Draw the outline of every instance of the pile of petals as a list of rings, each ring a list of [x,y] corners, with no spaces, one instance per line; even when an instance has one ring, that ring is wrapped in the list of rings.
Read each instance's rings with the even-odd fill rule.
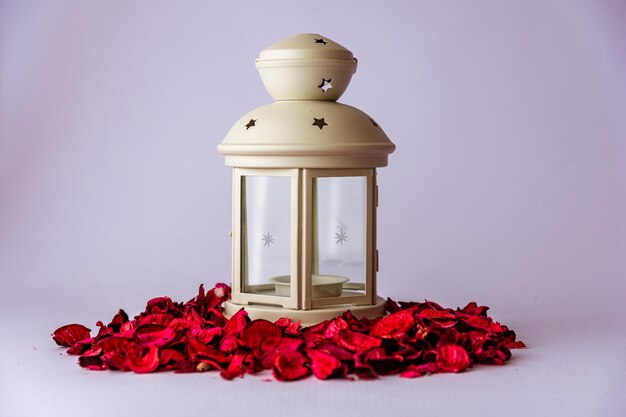
[[[443,372],[461,372],[476,363],[503,365],[511,356],[510,349],[525,347],[522,341],[516,341],[516,333],[486,316],[488,308],[472,302],[462,309],[449,309],[432,302],[387,302],[387,315],[378,319],[358,319],[349,311],[340,316],[306,328],[286,317],[273,322],[260,319],[251,321],[243,308],[228,319],[224,317],[222,303],[230,297],[230,286],[218,284],[207,293],[201,284],[198,296],[185,303],[174,302],[167,296],[148,301],[145,311],[132,319],[121,309],[108,324],[97,322],[99,329],[95,336],[91,336],[90,330],[80,324],[71,324],[58,328],[52,336],[57,345],[68,347],[68,354],[77,355],[80,366],[92,370],[115,370],[145,373],[172,370],[176,372],[201,372],[218,369],[223,378],[230,379],[271,369],[275,378],[282,381],[299,380],[312,374],[319,379],[340,378],[354,379],[352,375],[365,379],[394,374],[409,378]]]

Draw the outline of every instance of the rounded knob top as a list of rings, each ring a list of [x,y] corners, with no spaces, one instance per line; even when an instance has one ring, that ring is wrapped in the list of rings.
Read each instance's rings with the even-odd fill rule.
[[[324,36],[317,34],[297,34],[275,43],[262,51],[256,61],[256,65],[265,86],[274,99],[278,101],[289,100],[316,100],[333,101],[338,99],[344,92],[357,68],[357,61],[350,50]]]

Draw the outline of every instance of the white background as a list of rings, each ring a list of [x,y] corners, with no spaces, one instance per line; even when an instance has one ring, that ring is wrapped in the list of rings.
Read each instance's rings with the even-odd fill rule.
[[[180,415],[331,415],[526,416],[531,415],[622,416],[626,409],[625,299],[626,259],[626,4],[622,1],[439,2],[153,1],[0,1],[0,416]],[[194,296],[199,284],[230,281],[230,173],[216,147],[233,123],[249,109],[271,102],[253,66],[260,50],[280,39],[298,32],[318,32],[353,50],[360,67],[341,101],[369,112],[398,146],[388,167],[380,170],[379,248],[381,265],[379,294],[402,300],[432,299],[451,308],[473,300],[490,306],[493,317],[514,329],[529,346],[504,367],[477,366],[468,373],[407,380],[394,377],[372,382],[264,382],[265,376],[227,382],[214,373],[194,375],[98,373],[81,370],[48,336],[59,325],[77,321],[93,328],[96,320],[107,320],[121,307],[136,315],[150,298],[166,294],[181,302]]]

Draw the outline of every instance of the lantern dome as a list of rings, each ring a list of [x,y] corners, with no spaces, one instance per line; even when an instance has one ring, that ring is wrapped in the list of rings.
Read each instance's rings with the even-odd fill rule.
[[[395,146],[376,122],[365,113],[353,107],[333,102],[317,101],[279,102],[279,101],[256,109],[243,116],[231,129],[217,149],[226,157],[226,165],[243,167],[322,168],[339,168],[382,167],[387,165],[388,154],[394,151]]]
[[[388,155],[395,150],[395,146],[374,119],[365,113],[353,107],[334,102],[346,89],[358,63],[350,51],[337,43],[318,34],[297,34],[289,37],[272,45],[261,52],[256,64],[265,86],[276,102],[250,111],[236,122],[217,149],[225,156],[226,165],[236,167],[261,168],[364,168],[383,167],[387,165]]]

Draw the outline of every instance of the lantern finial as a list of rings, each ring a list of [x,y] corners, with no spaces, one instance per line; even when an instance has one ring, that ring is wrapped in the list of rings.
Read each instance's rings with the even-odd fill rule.
[[[261,52],[256,64],[265,86],[274,99],[278,101],[287,100],[312,100],[335,101],[344,93],[357,67],[357,61],[352,52],[341,45],[329,39],[318,34],[298,34],[293,35],[270,46]]]

